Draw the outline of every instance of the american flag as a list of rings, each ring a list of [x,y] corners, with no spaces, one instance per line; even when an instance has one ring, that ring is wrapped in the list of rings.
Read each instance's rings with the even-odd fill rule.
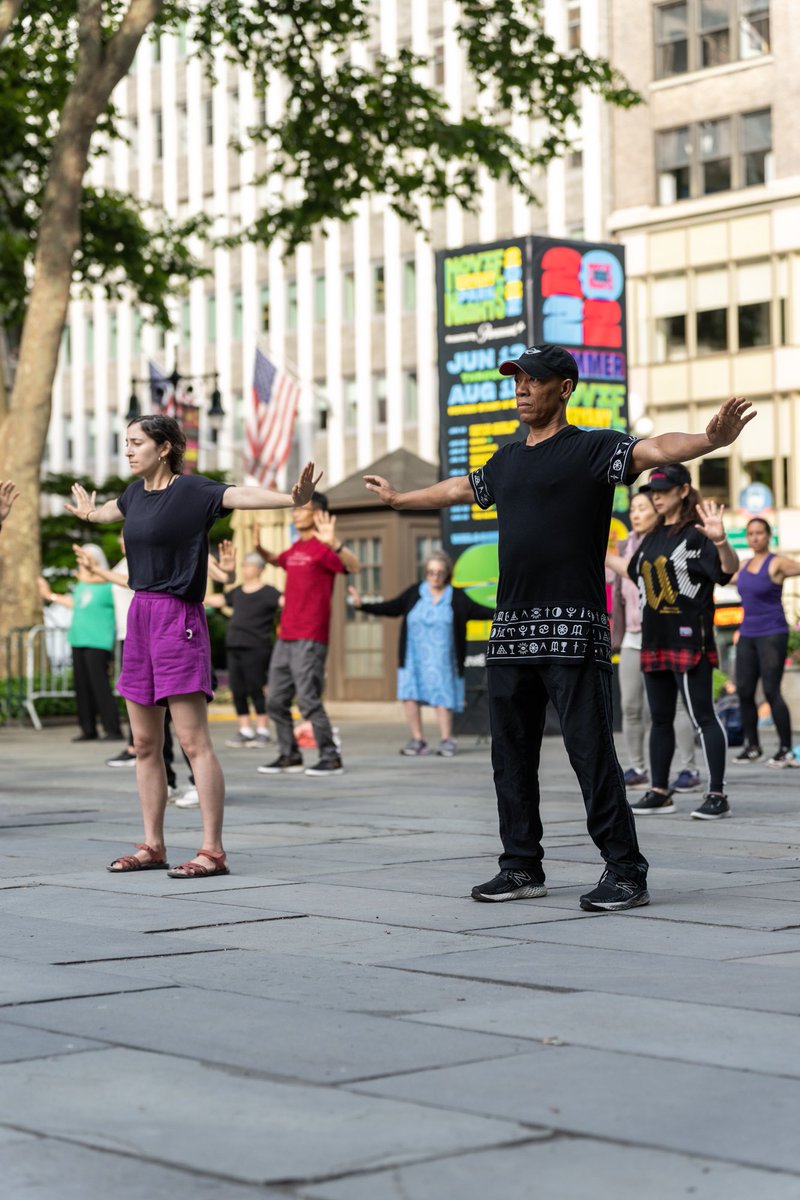
[[[166,415],[173,415],[174,395],[174,389],[171,382],[153,361],[148,362],[151,397],[151,406],[154,411],[160,410]]]
[[[288,458],[300,395],[300,385],[284,372],[278,370],[258,348],[255,355],[254,376],[251,403],[245,426],[245,469],[265,487],[273,485],[278,472]]]

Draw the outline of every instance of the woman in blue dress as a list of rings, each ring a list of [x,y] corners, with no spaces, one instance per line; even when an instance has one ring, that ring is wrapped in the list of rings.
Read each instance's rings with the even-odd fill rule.
[[[437,755],[450,758],[456,753],[457,745],[453,737],[453,713],[464,711],[464,664],[466,653],[466,629],[468,620],[487,620],[492,611],[475,602],[462,589],[451,586],[452,562],[445,553],[436,550],[426,560],[424,580],[410,587],[393,599],[379,602],[364,602],[355,588],[348,588],[354,607],[375,615],[403,617],[399,646],[398,699],[402,702],[411,737],[400,753],[406,756],[426,755],[430,749],[423,735],[421,707],[427,705],[435,709],[440,738]]]

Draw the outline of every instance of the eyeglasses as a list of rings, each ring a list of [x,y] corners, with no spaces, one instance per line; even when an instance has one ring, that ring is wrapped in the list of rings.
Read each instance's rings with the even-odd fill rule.
[[[446,569],[442,567],[443,568],[426,568],[426,575],[446,575],[447,573]]]

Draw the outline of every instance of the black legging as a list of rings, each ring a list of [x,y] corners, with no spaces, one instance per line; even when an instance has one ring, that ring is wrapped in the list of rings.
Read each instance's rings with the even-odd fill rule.
[[[788,642],[788,632],[757,637],[740,636],[736,650],[736,682],[740,702],[745,745],[759,746],[755,697],[758,680],[761,679],[765,697],[769,705],[782,748],[790,748],[792,743],[791,720],[788,708],[781,694],[780,686],[784,668]]]
[[[669,773],[675,746],[674,723],[678,691],[681,690],[690,717],[701,738],[709,774],[709,792],[724,794],[727,739],[713,705],[713,669],[705,655],[694,668],[684,674],[669,670],[644,673],[645,684],[652,720],[650,739],[650,759],[653,788],[668,789]]]
[[[248,699],[252,699],[253,707],[258,716],[266,713],[265,691],[272,648],[271,643],[260,647],[245,648],[228,646],[226,653],[229,681],[236,712],[238,716],[248,716]]]

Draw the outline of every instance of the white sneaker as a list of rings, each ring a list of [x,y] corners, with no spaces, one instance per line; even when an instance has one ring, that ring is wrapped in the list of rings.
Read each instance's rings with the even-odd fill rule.
[[[189,786],[183,794],[175,800],[176,807],[183,808],[189,808],[198,807],[200,802],[197,788],[194,786]]]
[[[175,786],[168,786],[167,796],[169,804],[174,804],[181,795],[180,789]]]
[[[256,744],[256,735],[251,731],[240,731],[225,741],[225,746],[232,748],[246,748]]]

